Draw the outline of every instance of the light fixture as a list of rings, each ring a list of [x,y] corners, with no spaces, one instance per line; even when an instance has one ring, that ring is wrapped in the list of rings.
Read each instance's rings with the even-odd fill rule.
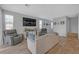
[[[25,4],[26,7],[29,7],[31,5],[29,4]]]

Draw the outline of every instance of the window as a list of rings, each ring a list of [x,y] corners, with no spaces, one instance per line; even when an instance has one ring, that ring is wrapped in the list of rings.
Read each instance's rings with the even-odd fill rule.
[[[51,22],[51,29],[53,29],[53,22]]]
[[[39,20],[39,28],[42,29],[42,20]]]
[[[6,30],[13,29],[13,16],[11,15],[5,15],[5,28]]]

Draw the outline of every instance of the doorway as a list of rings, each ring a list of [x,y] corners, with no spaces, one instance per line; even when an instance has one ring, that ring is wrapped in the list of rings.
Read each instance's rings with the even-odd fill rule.
[[[78,39],[78,16],[74,16],[72,17],[68,17],[68,26],[67,24],[68,28],[68,32],[67,36],[69,37]]]

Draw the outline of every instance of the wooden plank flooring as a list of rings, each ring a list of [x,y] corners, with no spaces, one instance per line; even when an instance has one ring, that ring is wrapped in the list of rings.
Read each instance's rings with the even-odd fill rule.
[[[62,38],[59,43],[60,44],[58,44],[47,53],[50,54],[79,54],[79,40],[76,38],[71,38],[73,39],[69,38]]]
[[[59,42],[58,44],[47,52],[47,54],[79,54],[79,40],[76,38],[69,37],[65,38],[66,37],[60,37]],[[27,44],[26,40],[21,43],[15,46],[8,47],[4,48],[6,47],[0,47],[0,54],[30,54],[29,50],[28,52]]]
[[[27,41],[25,39],[24,41],[17,45],[13,46],[6,47],[4,46],[0,47],[0,54],[30,54],[30,53],[27,47]]]

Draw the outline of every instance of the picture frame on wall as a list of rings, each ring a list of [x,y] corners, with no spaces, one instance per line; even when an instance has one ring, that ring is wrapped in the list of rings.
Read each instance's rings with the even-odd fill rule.
[[[64,24],[66,22],[62,21],[61,20],[60,24]]]

